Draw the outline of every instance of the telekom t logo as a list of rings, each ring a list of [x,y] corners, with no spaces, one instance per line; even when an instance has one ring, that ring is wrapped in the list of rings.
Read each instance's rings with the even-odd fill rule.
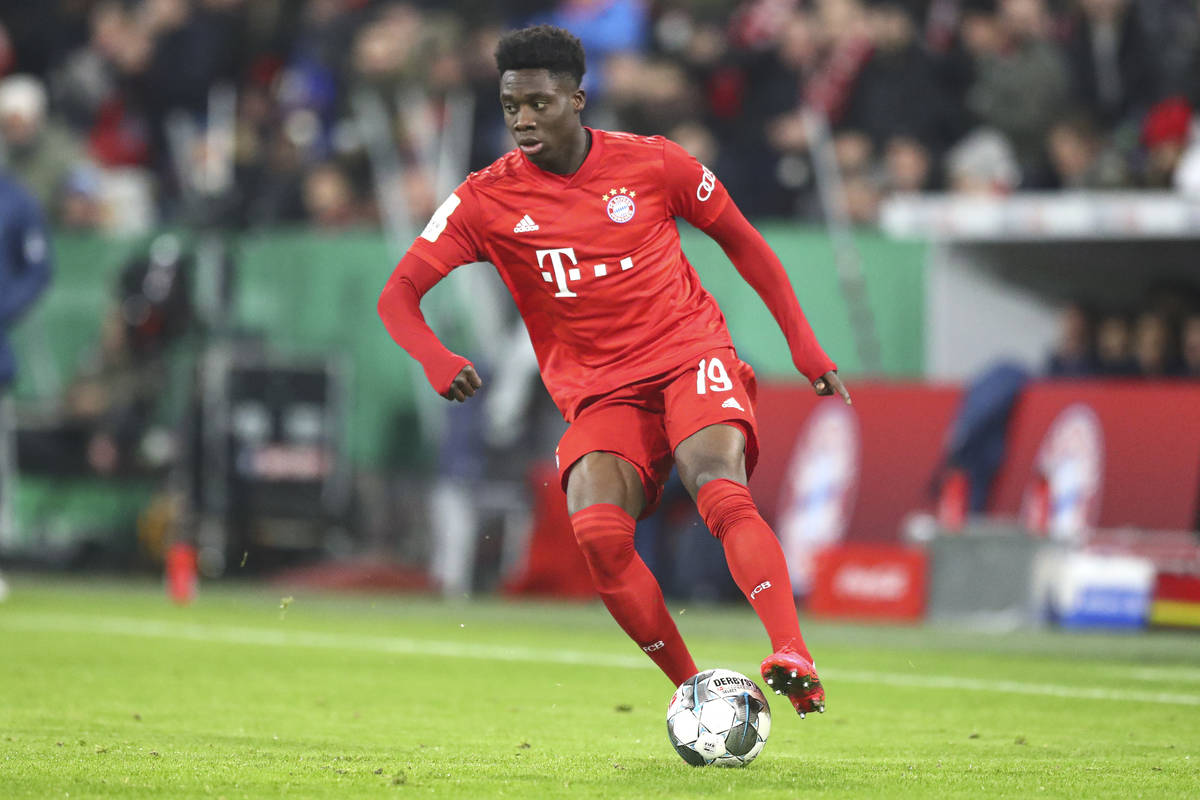
[[[543,269],[542,275],[547,282],[556,281],[559,290],[554,297],[577,297],[576,293],[570,291],[567,280],[576,281],[580,279],[580,270],[574,266],[569,269],[564,268],[562,257],[566,255],[572,265],[578,264],[573,248],[559,248],[561,249],[538,250],[536,254],[539,268]],[[553,276],[545,270],[545,260],[548,255],[553,266]]]
[[[570,290],[570,282],[581,280],[581,270],[573,248],[558,248],[536,251],[538,266],[545,281],[556,284],[558,289],[554,296],[558,298],[579,296]],[[604,278],[608,273],[608,265],[603,263],[591,265],[595,278]],[[619,262],[621,272],[633,268],[632,257],[624,257]],[[571,266],[566,266],[563,259],[564,255],[569,261]],[[547,256],[550,261],[549,270],[546,263]]]

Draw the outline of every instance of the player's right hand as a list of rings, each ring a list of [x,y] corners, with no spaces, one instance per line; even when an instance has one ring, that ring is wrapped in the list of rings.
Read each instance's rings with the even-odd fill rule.
[[[446,399],[451,401],[464,402],[469,397],[473,396],[482,385],[482,381],[472,365],[468,364],[462,368],[451,384],[449,390],[441,395]]]
[[[844,402],[848,405],[853,404],[848,391],[838,375],[836,371],[829,371],[812,383],[813,387],[817,395],[824,396],[830,396],[836,394],[840,395]]]

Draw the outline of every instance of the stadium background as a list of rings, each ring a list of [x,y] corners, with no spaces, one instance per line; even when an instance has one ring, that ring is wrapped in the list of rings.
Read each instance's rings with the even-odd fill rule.
[[[41,202],[52,229],[53,283],[9,330],[19,371],[0,399],[0,569],[13,592],[0,609],[0,796],[111,796],[118,782],[149,796],[337,796],[411,790],[439,796],[964,796],[1195,796],[1200,790],[1195,714],[1200,604],[1200,7],[1196,0],[593,0],[405,3],[364,0],[52,0],[0,4],[0,164]],[[592,597],[551,469],[561,422],[545,394],[511,303],[487,266],[457,269],[422,305],[438,335],[478,364],[488,388],[462,407],[441,401],[379,323],[374,304],[394,262],[461,177],[511,148],[497,105],[492,48],[504,29],[545,20],[574,30],[588,50],[588,125],[670,136],[715,170],[782,258],[808,317],[849,384],[854,407],[817,400],[794,372],[781,333],[711,240],[685,228],[683,245],[761,380],[762,459],[751,488],[789,553],[806,632],[830,689],[831,713],[813,725],[778,718],[766,756],[739,777],[687,774],[659,736],[666,689],[611,622]],[[678,482],[637,538],[700,660],[753,674],[761,645],[714,543]],[[478,693],[480,660],[506,699],[481,703]]]
[[[714,168],[782,256],[814,327],[855,387],[858,411],[840,422],[798,393],[782,337],[710,240],[684,230],[688,255],[725,309],[741,353],[768,382],[764,398],[765,462],[754,487],[797,561],[844,539],[904,548],[948,530],[1003,525],[1081,553],[1123,527],[1121,556],[1172,574],[1191,569],[1198,503],[1194,424],[1200,344],[1196,241],[1200,226],[1200,133],[1191,122],[1200,94],[1200,10],[1191,2],[1000,2],[420,3],[151,0],[47,3],[2,11],[0,118],[7,168],[39,198],[54,228],[54,285],[16,329],[16,478],[2,519],[5,559],[26,564],[154,570],[175,544],[194,550],[207,577],[333,562],[342,581],[440,587],[445,593],[549,585],[527,562],[530,537],[562,534],[559,498],[537,486],[561,424],[548,406],[510,302],[486,268],[460,269],[425,302],[434,327],[494,382],[484,401],[448,410],[376,321],[374,298],[400,252],[460,177],[510,147],[494,97],[493,43],[506,27],[545,20],[576,30],[588,50],[588,124],[670,136]],[[681,554],[715,555],[677,489],[671,513],[639,535],[668,592],[683,597],[735,597],[720,565],[697,569]],[[1047,431],[1078,400],[1085,418],[1060,446]],[[834,436],[841,455],[811,463],[806,437]]]

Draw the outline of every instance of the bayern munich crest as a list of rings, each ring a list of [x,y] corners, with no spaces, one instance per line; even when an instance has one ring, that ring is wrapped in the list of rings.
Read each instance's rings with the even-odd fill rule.
[[[1056,417],[1042,440],[1035,462],[1035,475],[1045,482],[1047,509],[1045,526],[1052,539],[1070,542],[1082,542],[1098,522],[1105,465],[1105,447],[1103,426],[1095,412],[1088,404],[1077,402],[1067,407]],[[1031,502],[1031,488],[1027,488],[1024,504]]]
[[[813,557],[821,549],[839,543],[846,534],[857,489],[860,469],[861,438],[857,417],[851,408],[839,403],[819,403],[797,436],[781,490],[777,515],[777,530],[788,561],[794,592],[805,595],[811,590]]]
[[[619,190],[615,188],[604,194],[601,198],[607,201],[606,211],[612,221],[623,224],[631,220],[635,213],[636,207],[633,199],[636,195],[635,191],[629,190],[622,186]]]

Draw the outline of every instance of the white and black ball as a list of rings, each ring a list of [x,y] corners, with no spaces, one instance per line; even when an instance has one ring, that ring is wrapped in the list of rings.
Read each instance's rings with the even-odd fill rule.
[[[668,706],[667,727],[670,740],[677,753],[688,763],[694,766],[717,765],[731,767],[747,766],[761,751],[770,732],[770,711],[766,698],[755,682],[740,673],[724,669],[714,669],[701,672],[681,684],[673,695]]]

